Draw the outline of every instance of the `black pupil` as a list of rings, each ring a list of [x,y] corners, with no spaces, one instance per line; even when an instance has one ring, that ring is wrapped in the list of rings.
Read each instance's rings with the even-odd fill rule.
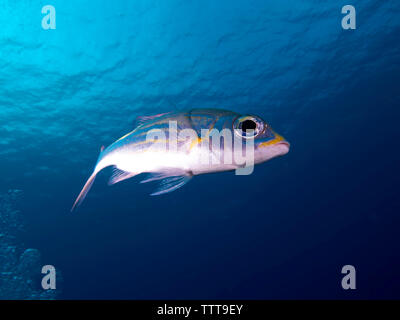
[[[250,120],[246,120],[241,123],[241,128],[243,132],[246,132],[247,130],[251,130],[255,131],[256,129],[256,123],[254,121]]]

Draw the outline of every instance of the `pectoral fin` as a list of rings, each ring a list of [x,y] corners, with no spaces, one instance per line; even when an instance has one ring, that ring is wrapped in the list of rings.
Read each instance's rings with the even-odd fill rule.
[[[172,177],[164,179],[161,181],[159,186],[157,190],[151,194],[152,196],[159,195],[174,191],[179,188],[181,187],[188,182],[191,178],[191,176],[178,176],[176,177]]]
[[[154,173],[150,175],[150,177],[145,180],[141,181],[141,183],[145,183],[156,180],[161,180],[158,188],[157,188],[155,192],[151,193],[152,196],[159,195],[171,192],[176,190],[184,185],[188,182],[189,182],[193,175],[189,173],[186,173],[182,175],[176,176],[166,175],[168,174],[162,173]]]

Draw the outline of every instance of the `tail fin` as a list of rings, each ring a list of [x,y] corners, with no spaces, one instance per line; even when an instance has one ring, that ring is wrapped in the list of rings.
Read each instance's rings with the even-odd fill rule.
[[[92,185],[94,181],[97,174],[96,170],[95,172],[92,173],[92,174],[87,181],[77,198],[71,210],[71,212],[78,206],[79,206],[82,201],[84,200]]]

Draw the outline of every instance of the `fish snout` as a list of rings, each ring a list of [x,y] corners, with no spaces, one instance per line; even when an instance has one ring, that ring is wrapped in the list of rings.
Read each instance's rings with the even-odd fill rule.
[[[277,142],[275,145],[276,148],[278,148],[280,154],[283,155],[288,153],[290,149],[290,143],[288,141],[284,140]]]

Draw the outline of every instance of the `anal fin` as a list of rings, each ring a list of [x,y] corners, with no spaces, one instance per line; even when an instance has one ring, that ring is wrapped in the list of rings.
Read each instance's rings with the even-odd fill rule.
[[[112,185],[122,181],[130,178],[138,174],[136,173],[135,173],[119,170],[121,169],[114,168],[113,171],[113,173],[108,182],[108,185]]]

